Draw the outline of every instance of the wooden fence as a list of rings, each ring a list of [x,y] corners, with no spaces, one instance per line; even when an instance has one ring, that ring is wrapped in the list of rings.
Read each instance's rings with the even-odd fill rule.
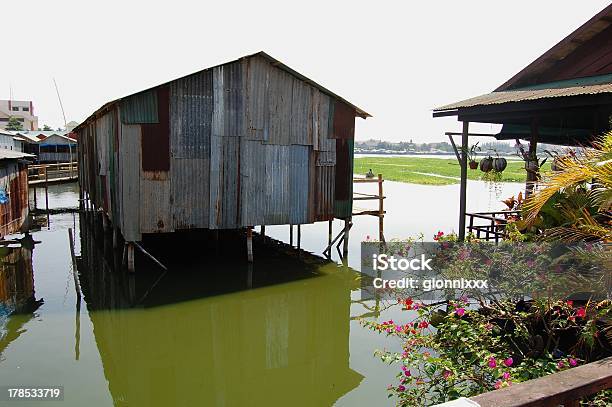
[[[57,183],[73,181],[78,179],[78,166],[77,162],[65,162],[63,163],[32,165],[28,167],[28,184],[35,186],[39,185],[41,186],[53,183]]]

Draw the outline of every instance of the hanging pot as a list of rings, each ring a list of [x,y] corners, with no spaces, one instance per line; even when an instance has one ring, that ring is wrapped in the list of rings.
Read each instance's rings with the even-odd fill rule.
[[[493,159],[490,157],[489,157],[482,159],[480,162],[480,170],[483,172],[490,172],[493,168]]]
[[[470,169],[474,170],[478,168],[478,162],[474,160],[470,160],[469,163],[469,165]]]
[[[505,170],[507,166],[507,159],[498,157],[493,160],[493,169],[498,172],[501,172]]]

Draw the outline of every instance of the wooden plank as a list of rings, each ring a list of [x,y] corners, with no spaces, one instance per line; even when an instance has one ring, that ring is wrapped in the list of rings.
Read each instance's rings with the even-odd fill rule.
[[[461,154],[461,159],[460,163],[461,169],[460,190],[459,233],[459,241],[463,241],[465,237],[466,209],[467,187],[467,154]],[[468,141],[469,122],[465,121],[463,122],[462,137],[462,150],[463,152],[467,151]]]
[[[512,385],[503,389],[481,394],[470,399],[476,402],[482,407],[537,407],[567,405],[573,401],[596,393],[602,390],[612,388],[612,356],[608,358],[540,378]]]

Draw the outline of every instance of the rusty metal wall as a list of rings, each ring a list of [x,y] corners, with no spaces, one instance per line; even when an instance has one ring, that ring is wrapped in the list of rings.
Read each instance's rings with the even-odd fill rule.
[[[8,202],[4,204],[0,204],[0,236],[4,236],[10,234],[18,233],[28,214],[28,191],[27,168],[24,164],[20,164],[15,160],[2,160],[0,163],[0,188],[3,188],[8,196]]]
[[[262,224],[298,224],[334,218],[334,202],[350,191],[352,171],[348,167],[352,161],[352,144],[342,143],[353,136],[355,111],[349,114],[350,109],[314,85],[274,65],[268,60],[257,55],[194,74],[124,99],[108,110],[114,113],[97,116],[90,124],[79,129],[82,188],[90,193],[96,205],[114,213],[126,240],[140,240],[144,233],[167,233],[175,230],[200,228],[229,229]]]

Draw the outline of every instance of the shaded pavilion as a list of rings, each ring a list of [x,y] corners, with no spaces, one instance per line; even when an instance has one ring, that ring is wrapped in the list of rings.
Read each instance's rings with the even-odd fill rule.
[[[589,146],[597,136],[609,130],[612,111],[612,5],[609,5],[522,70],[492,92],[454,103],[434,108],[433,117],[456,116],[462,123],[462,133],[447,133],[452,140],[452,135],[461,135],[461,150],[456,149],[461,168],[459,238],[464,240],[466,228],[467,155],[458,152],[467,151],[469,137],[483,135],[468,132],[470,122],[502,124],[500,133],[490,135],[499,140],[526,140],[529,144],[528,158],[525,162],[526,174],[526,195],[531,193],[537,180],[538,165],[536,150],[538,142],[567,146]]]

